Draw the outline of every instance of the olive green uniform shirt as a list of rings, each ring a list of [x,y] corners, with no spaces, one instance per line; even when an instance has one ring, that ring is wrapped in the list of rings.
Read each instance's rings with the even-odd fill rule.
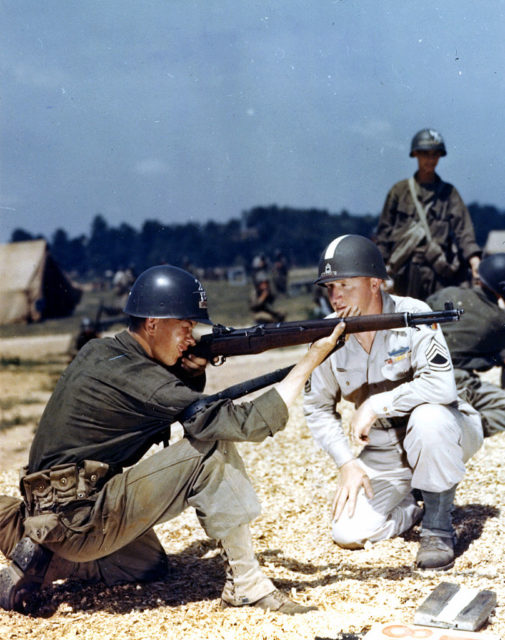
[[[441,276],[434,271],[431,260],[426,254],[425,242],[419,246],[398,273],[393,274],[396,294],[407,295],[425,300],[431,293],[445,286],[460,284],[468,279],[468,259],[474,255],[480,255],[481,250],[475,239],[474,227],[469,212],[456,188],[452,184],[443,182],[437,174],[433,184],[421,184],[416,181],[417,196],[422,207],[427,210],[427,220],[433,241],[438,244],[450,262],[455,254],[462,263],[459,271],[449,278]],[[412,221],[418,221],[419,217],[410,190],[408,180],[402,180],[394,185],[388,193],[378,224],[376,241],[387,265],[392,253],[404,236],[401,229],[406,229]]]
[[[502,364],[505,353],[505,310],[499,307],[496,297],[493,293],[488,294],[480,287],[467,288],[457,287],[447,287],[430,296],[427,301],[431,308],[435,310],[443,310],[445,302],[452,302],[456,308],[463,308],[464,312],[459,321],[441,325],[452,357],[454,367],[469,370],[485,371],[495,366]]]
[[[141,346],[126,330],[114,337],[94,340],[85,345],[60,378],[42,416],[31,447],[28,469],[30,473],[65,463],[79,463],[85,460],[96,460],[110,465],[113,474],[137,462],[152,445],[162,441],[167,435],[170,426],[184,409],[200,398],[201,394],[166,367],[149,357]],[[235,405],[230,400],[219,400],[197,414],[183,424],[187,436],[199,440],[260,441],[284,427],[288,416],[287,407],[275,389],[271,389],[253,401]]]

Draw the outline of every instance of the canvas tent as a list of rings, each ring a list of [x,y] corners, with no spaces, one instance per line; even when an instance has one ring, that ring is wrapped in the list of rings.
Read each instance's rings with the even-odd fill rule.
[[[9,324],[19,322],[35,322],[48,318],[67,316],[72,313],[81,296],[81,291],[73,286],[65,276],[49,253],[46,241],[42,239],[0,245],[0,324]]]

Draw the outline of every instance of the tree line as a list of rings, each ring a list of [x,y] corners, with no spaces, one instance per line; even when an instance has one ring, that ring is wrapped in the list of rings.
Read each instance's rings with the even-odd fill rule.
[[[204,223],[168,224],[155,220],[146,220],[139,230],[124,222],[116,227],[109,226],[103,215],[97,214],[93,219],[89,236],[83,235],[71,238],[63,228],[56,230],[48,242],[52,256],[65,271],[81,278],[100,276],[107,272],[129,267],[138,273],[152,265],[166,263],[182,266],[189,264],[204,269],[219,267],[243,266],[247,269],[256,255],[273,256],[276,251],[281,251],[292,266],[314,266],[321,251],[333,238],[343,234],[352,233],[373,237],[379,215],[355,215],[343,210],[337,214],[317,209],[297,209],[272,205],[255,207],[243,213],[241,218],[235,218],[223,223],[208,221]],[[492,206],[472,203],[469,207],[479,245],[483,248],[490,230],[505,229],[505,211]],[[11,235],[11,242],[42,238],[23,229],[16,229]]]

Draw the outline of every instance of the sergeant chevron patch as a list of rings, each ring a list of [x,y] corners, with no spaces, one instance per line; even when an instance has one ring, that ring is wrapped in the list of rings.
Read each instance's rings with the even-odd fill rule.
[[[427,358],[430,368],[434,371],[451,371],[451,363],[449,353],[446,347],[434,338],[431,342],[426,353]]]

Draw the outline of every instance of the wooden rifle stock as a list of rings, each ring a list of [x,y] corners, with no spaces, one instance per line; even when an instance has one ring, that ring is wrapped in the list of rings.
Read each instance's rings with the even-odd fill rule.
[[[188,351],[212,362],[216,358],[224,358],[237,355],[257,354],[270,349],[293,346],[309,343],[329,335],[337,324],[345,321],[346,327],[345,334],[419,326],[458,321],[464,309],[455,309],[451,303],[446,303],[444,310],[440,311],[417,313],[408,312],[339,318],[259,324],[254,326],[240,329],[215,324],[211,333],[203,335],[195,347],[191,347]]]

